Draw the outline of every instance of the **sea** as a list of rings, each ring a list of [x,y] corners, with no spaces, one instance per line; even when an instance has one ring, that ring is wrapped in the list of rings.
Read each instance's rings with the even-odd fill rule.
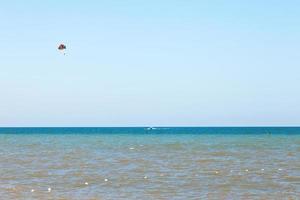
[[[226,200],[243,199],[300,199],[300,127],[128,127],[126,128],[0,128],[0,200],[14,199],[27,200],[35,199],[64,200],[112,200],[125,199],[152,200],[166,199],[175,200],[222,199]]]

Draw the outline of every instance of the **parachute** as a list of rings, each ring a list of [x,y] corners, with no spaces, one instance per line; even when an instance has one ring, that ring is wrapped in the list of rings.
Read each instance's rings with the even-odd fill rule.
[[[61,44],[58,46],[58,50],[62,52],[62,54],[63,52],[65,56],[66,45],[65,44]]]

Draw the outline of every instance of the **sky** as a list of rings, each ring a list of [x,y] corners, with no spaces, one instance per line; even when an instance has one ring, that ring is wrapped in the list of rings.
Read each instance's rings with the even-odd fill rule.
[[[191,0],[153,0],[149,1],[131,0],[104,1],[100,0],[43,0],[14,0],[0,2],[0,126],[175,126],[300,126],[300,1],[292,0],[250,0],[211,0],[207,1]],[[68,47],[65,56],[56,49],[61,42]]]

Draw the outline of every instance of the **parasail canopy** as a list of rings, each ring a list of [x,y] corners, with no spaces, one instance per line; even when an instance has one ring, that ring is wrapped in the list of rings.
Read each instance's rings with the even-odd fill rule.
[[[66,49],[66,45],[62,44],[61,43],[58,47],[58,50],[65,50]]]

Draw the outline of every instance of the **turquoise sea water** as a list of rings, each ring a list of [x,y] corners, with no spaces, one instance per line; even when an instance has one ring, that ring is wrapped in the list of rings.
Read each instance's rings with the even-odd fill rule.
[[[0,128],[0,199],[76,199],[80,200],[91,199],[300,199],[300,128],[281,128],[262,127],[258,128],[157,128],[153,129],[141,128]]]

